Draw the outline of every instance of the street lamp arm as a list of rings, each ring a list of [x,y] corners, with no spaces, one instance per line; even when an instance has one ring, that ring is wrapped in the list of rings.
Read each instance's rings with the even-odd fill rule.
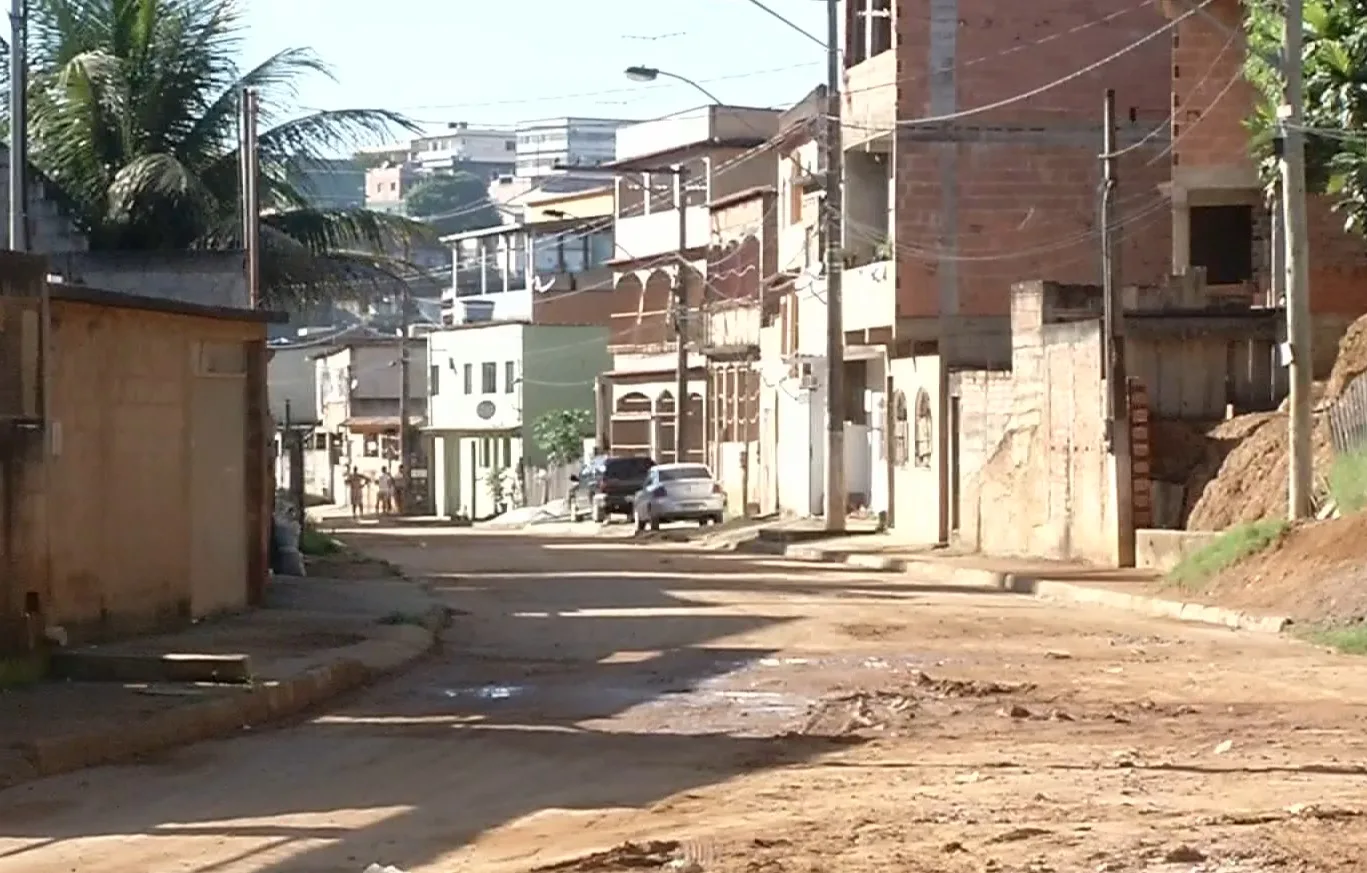
[[[712,103],[718,105],[722,105],[723,101],[707,89],[694,80],[685,76],[665,71],[659,71],[658,75],[673,79],[690,86],[704,96]]]
[[[646,82],[653,81],[661,77],[673,79],[689,86],[703,95],[713,104],[722,106],[723,102],[718,97],[694,80],[682,75],[652,67],[640,66],[634,66],[626,69],[626,76],[634,81]]]

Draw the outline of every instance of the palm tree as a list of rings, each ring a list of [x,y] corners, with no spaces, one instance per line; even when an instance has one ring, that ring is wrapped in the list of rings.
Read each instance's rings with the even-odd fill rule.
[[[425,233],[422,226],[402,218],[361,210],[323,210],[310,207],[307,194],[290,181],[324,155],[347,151],[361,140],[380,141],[396,129],[414,130],[412,122],[387,110],[319,111],[293,116],[296,83],[306,75],[329,75],[326,66],[307,49],[288,49],[243,73],[238,65],[243,25],[237,0],[30,0],[30,146],[32,163],[65,198],[72,218],[96,250],[167,250],[240,248],[238,109],[242,88],[259,90],[261,111],[262,292],[268,305],[296,305],[363,291],[394,280],[396,264],[383,255]]]

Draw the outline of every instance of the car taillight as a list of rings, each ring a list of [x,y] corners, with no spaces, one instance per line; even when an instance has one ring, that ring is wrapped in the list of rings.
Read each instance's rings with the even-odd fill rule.
[[[712,487],[712,493],[718,495],[723,495],[724,493],[722,488],[719,483],[714,483]]]
[[[665,487],[661,486],[657,486],[656,488],[651,491],[652,495],[656,497],[664,498],[668,496]]]

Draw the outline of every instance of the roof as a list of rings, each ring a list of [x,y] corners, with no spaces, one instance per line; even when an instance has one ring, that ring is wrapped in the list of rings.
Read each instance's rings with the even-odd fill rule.
[[[770,185],[760,185],[751,187],[713,200],[707,204],[709,209],[722,209],[772,194],[777,194],[777,187]]]
[[[601,170],[624,172],[643,172],[652,169],[658,170],[672,158],[679,157],[687,157],[699,151],[724,148],[750,149],[763,145],[768,141],[765,137],[740,137],[720,138],[715,137],[691,143],[676,145],[654,152],[604,163],[598,166]]]
[[[486,238],[524,230],[526,226],[521,223],[507,223],[468,231],[440,236],[440,241],[444,243],[452,243],[470,239]],[[520,213],[520,204],[516,208]]]
[[[48,284],[50,300],[67,301],[114,308],[129,309],[178,315],[253,323],[288,323],[289,314],[271,310],[200,304],[166,298],[97,289],[75,284],[53,282]]]
[[[346,419],[341,423],[344,427],[355,429],[375,429],[398,428],[400,424],[400,417],[396,415],[382,415],[380,416],[354,416]],[[410,427],[422,425],[423,417],[410,415],[409,420]]]

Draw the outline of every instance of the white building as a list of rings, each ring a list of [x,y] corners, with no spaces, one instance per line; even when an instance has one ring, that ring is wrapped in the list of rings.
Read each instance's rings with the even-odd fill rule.
[[[628,120],[574,117],[567,117],[526,122],[518,125],[516,131],[516,176],[531,179],[553,175],[564,175],[564,171],[556,171],[556,166],[571,166],[594,167],[613,160],[616,156],[615,134],[620,127],[636,123]]]
[[[428,334],[428,426],[431,448],[434,509],[439,516],[479,519],[524,502],[541,503],[541,485],[562,485],[570,471],[558,468],[547,470],[547,460],[532,433],[535,422],[546,413],[581,409],[591,421],[595,401],[594,382],[607,365],[606,327],[590,325],[544,325],[513,321],[466,324]],[[558,477],[554,483],[545,483],[545,475]]]

